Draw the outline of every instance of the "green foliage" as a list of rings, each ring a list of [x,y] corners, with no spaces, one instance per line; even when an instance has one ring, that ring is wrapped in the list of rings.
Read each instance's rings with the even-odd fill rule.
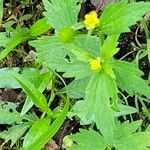
[[[24,139],[23,146],[24,148],[28,147],[28,146],[42,135],[42,133],[46,131],[49,127],[50,123],[50,119],[48,118],[41,118],[43,119],[39,119],[36,121],[34,123],[27,134],[26,135]]]
[[[11,147],[16,143],[19,138],[23,136],[23,135],[26,131],[31,125],[28,123],[24,123],[22,124],[16,125],[12,127],[11,127],[6,131],[1,132],[0,134],[0,138],[4,139],[6,143],[7,142],[10,140],[11,140]]]
[[[108,36],[103,45],[101,49],[100,48],[101,57],[106,61],[110,61],[110,58],[111,60],[113,56],[118,52],[119,48],[116,48],[118,44],[117,39],[118,41],[119,35],[111,35],[113,36]]]
[[[72,144],[74,145],[67,149],[68,150],[84,150],[82,149],[91,150],[104,150],[106,146],[106,144],[104,140],[101,135],[97,132],[93,130],[89,129],[91,130],[87,130],[83,129],[79,131],[81,132],[73,135],[70,135],[69,138],[77,143],[78,144]]]
[[[0,61],[8,55],[13,48],[14,48],[19,44],[28,39],[28,37],[24,37],[24,36],[18,33],[14,34],[11,39],[11,40],[8,41],[7,44],[6,48],[2,51],[0,53]]]
[[[16,73],[12,73],[12,75],[17,82],[19,83],[22,88],[27,94],[32,101],[33,101],[36,106],[40,108],[44,111],[45,111],[50,114],[52,113],[50,111],[47,104],[46,99],[42,93],[29,81],[25,78]]]
[[[29,115],[20,116],[20,114],[16,109],[17,105],[13,103],[9,102],[10,103],[6,103],[2,101],[0,101],[0,115],[1,113],[0,118],[0,124],[15,124],[13,123],[21,124],[23,120],[23,119],[28,120],[32,122],[36,119],[31,116]]]
[[[129,124],[129,122],[127,121],[122,124],[118,123],[115,130],[114,131],[114,135],[113,144],[108,143],[101,137],[99,133],[92,130],[81,130],[81,132],[74,135],[70,135],[69,137],[78,144],[74,144],[67,150],[75,150],[82,149],[86,147],[87,150],[93,149],[94,150],[98,149],[102,150],[113,147],[119,150],[140,150],[142,149],[147,150],[150,148],[146,147],[150,145],[149,139],[150,137],[150,133],[148,132],[140,132],[136,133],[135,131],[138,129],[141,124],[141,121],[136,121]]]
[[[143,15],[150,11],[150,4],[148,1],[147,3],[143,2],[135,2],[129,3],[126,1],[121,1],[117,3],[110,3],[103,12],[101,16],[100,17],[100,29],[103,33],[108,34],[118,34],[123,32],[127,32],[131,31],[129,29],[130,26],[136,24],[136,22],[141,20]]]
[[[91,79],[87,87],[86,92],[85,102],[87,106],[85,106],[89,109],[87,109],[88,115],[87,117],[90,117],[90,115],[94,114],[95,119],[97,127],[101,131],[102,135],[106,138],[106,140],[111,141],[114,135],[113,134],[113,130],[115,127],[115,123],[113,113],[111,106],[111,102],[112,104],[117,102],[117,86],[114,80],[112,80],[112,78],[103,72],[101,72],[96,74],[91,78]],[[103,118],[103,121],[100,121],[101,118]],[[104,112],[106,113],[103,113]]]
[[[40,79],[36,80],[36,85],[35,83],[36,89],[37,87],[40,92],[43,92],[49,83],[52,79],[53,75],[52,72],[48,71],[49,72],[46,72],[42,74],[41,73]],[[33,105],[34,104],[32,100],[28,97],[27,98],[21,111],[21,115],[27,114],[26,113]],[[32,82],[33,84],[33,81]]]
[[[44,14],[48,20],[49,21],[49,25],[50,23],[54,29],[55,28],[57,31],[63,28],[64,27],[70,27],[77,23],[78,15],[80,9],[80,5],[78,5],[76,4],[82,0],[56,0],[58,1],[54,0],[51,0],[51,4],[49,0],[43,0],[43,1],[45,8],[46,12]]]
[[[35,86],[38,85],[38,82],[42,82],[43,78],[45,75],[45,73],[39,73],[41,72],[37,69],[31,68],[24,68],[22,69],[18,67],[11,68],[8,67],[0,69],[0,88],[8,88],[17,89],[21,87],[16,80],[12,77],[11,72],[20,73],[20,75],[24,77],[35,85]]]
[[[30,36],[34,37],[38,36],[47,31],[52,27],[48,24],[48,21],[45,17],[41,19],[34,23],[31,27],[29,31]]]
[[[25,150],[31,150],[29,149],[36,150],[40,150],[49,140],[50,139],[54,136],[61,126],[65,119],[69,108],[69,102],[70,101],[66,100],[66,103],[62,112],[61,113],[53,123],[42,133],[40,137],[39,137],[31,143],[30,144],[28,147],[22,149]]]
[[[89,81],[89,78],[82,78],[84,79],[74,80],[69,84],[68,83],[67,88],[60,89],[58,92],[63,93],[68,92],[70,98],[81,98],[85,96],[85,91]]]
[[[141,149],[148,150],[148,149],[147,145],[148,147],[150,144],[149,140],[150,136],[150,133],[148,132],[142,132],[134,133],[139,127],[141,125],[141,121],[138,121],[130,123],[130,125],[127,121],[125,122],[121,125],[119,125],[117,126],[117,130],[115,132],[116,137],[115,135],[116,146],[115,147],[120,150],[126,150],[130,149],[135,150],[139,150]]]
[[[75,35],[75,31],[71,28],[64,28],[60,30],[59,35],[59,40],[64,43],[71,42],[73,39]]]
[[[146,81],[144,81],[141,77],[142,74],[143,76],[143,73],[131,63],[122,61],[115,61],[117,62],[113,62],[113,67],[116,77],[117,82],[120,88],[121,88],[127,92],[132,96],[136,93],[140,94],[141,96],[142,94],[149,98],[150,96],[150,89]]]
[[[142,20],[143,15],[150,11],[150,2],[134,2],[130,3],[126,1],[121,1],[117,3],[110,3],[98,18],[96,12],[87,17],[88,24],[99,19],[101,23],[94,25],[97,28],[86,32],[86,28],[85,21],[78,22],[78,17],[81,6],[81,0],[43,0],[45,10],[44,15],[46,16],[36,22],[29,28],[17,26],[15,29],[11,25],[15,23],[9,22],[3,26],[7,32],[0,32],[1,39],[0,40],[2,50],[0,53],[0,60],[4,59],[16,46],[30,39],[29,44],[36,49],[37,57],[34,67],[39,69],[27,68],[21,69],[17,67],[11,68],[4,68],[0,69],[0,88],[11,88],[16,89],[21,88],[26,93],[27,97],[21,111],[16,110],[17,106],[12,103],[6,104],[0,101],[0,124],[9,124],[7,130],[0,133],[0,138],[4,139],[4,142],[11,140],[11,147],[15,144],[17,140],[24,136],[23,146],[19,147],[25,150],[40,150],[56,133],[64,122],[67,113],[69,117],[77,116],[82,125],[90,125],[90,130],[82,129],[79,133],[69,136],[75,142],[68,150],[81,150],[85,149],[90,150],[106,149],[129,150],[147,150],[150,145],[149,141],[150,137],[150,133],[146,131],[141,132],[139,129],[141,125],[142,121],[134,121],[130,123],[127,121],[120,123],[118,117],[138,113],[138,109],[125,105],[120,96],[119,90],[124,91],[130,96],[134,96],[137,104],[139,94],[147,100],[150,98],[150,88],[147,82],[140,77],[144,74],[132,62],[120,61],[113,58],[115,54],[119,51],[118,44],[119,37],[122,32],[128,32],[130,27],[138,21]],[[35,104],[40,110],[43,115],[30,114],[30,108]],[[56,95],[61,104],[51,110],[51,105],[54,100]],[[54,35],[50,36],[39,36],[52,28],[54,29]],[[27,14],[19,20],[26,20],[32,16]],[[58,78],[63,82],[64,87],[60,87]],[[149,39],[147,42],[147,52],[149,56]],[[2,18],[1,16],[3,9],[0,9],[0,19]],[[40,68],[47,68],[43,73]],[[66,84],[64,78],[69,78]],[[93,126],[97,128],[96,131],[92,128]],[[64,106],[63,111],[60,106]],[[76,100],[80,100],[73,104]],[[69,97],[72,100],[69,102]],[[71,111],[68,113],[70,107]],[[128,104],[127,98],[126,103]]]
[[[59,72],[65,72],[63,76],[66,77],[76,77],[77,79],[82,78],[88,76],[92,73],[90,69],[89,64],[88,62],[80,61],[76,59],[72,52],[68,51],[68,50],[71,46],[71,51],[77,50],[75,49],[73,49],[72,46],[74,47],[74,43],[70,45],[70,43],[68,47],[60,42],[59,41],[57,37],[53,36],[54,37],[43,37],[35,41],[30,42],[30,45],[36,47],[38,53],[38,57],[39,61],[47,67],[53,69],[57,70]],[[65,57],[67,56],[72,60],[70,61]],[[79,40],[75,40],[78,42],[79,44]],[[81,44],[84,41],[80,41]],[[81,45],[80,43],[79,47]],[[78,51],[78,46],[77,48]],[[89,73],[90,71],[91,73]],[[76,48],[76,45],[75,47]]]

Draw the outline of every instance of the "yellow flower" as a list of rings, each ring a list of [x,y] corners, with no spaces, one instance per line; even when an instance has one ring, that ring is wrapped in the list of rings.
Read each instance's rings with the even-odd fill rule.
[[[85,15],[85,18],[84,23],[87,29],[94,29],[96,26],[97,25],[99,24],[99,21],[96,11],[94,11],[90,12],[90,13]]]
[[[91,60],[90,65],[91,70],[96,71],[101,70],[102,66],[101,67],[101,62],[100,58],[95,59]]]

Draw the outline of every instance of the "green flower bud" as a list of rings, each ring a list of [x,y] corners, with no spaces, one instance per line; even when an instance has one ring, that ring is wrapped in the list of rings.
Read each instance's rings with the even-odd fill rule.
[[[67,43],[71,41],[71,39],[72,41],[75,35],[75,31],[71,28],[64,28],[60,30],[59,35],[59,40],[64,43]]]

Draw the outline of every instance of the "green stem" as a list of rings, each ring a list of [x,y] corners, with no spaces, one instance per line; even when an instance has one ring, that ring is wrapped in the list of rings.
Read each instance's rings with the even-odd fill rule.
[[[51,93],[48,103],[48,107],[49,107],[51,103],[54,99],[55,98],[55,94],[52,88]],[[50,113],[48,114],[50,117],[53,116],[53,113],[50,109]],[[46,112],[44,111],[41,117],[42,118],[44,118],[46,114]]]

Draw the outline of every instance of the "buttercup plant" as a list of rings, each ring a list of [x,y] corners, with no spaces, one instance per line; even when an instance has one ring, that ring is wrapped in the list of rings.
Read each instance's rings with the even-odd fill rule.
[[[1,88],[6,88],[8,80],[12,83],[8,86],[13,89],[22,88],[27,95],[24,105],[20,113],[16,111],[16,107],[13,106],[14,113],[8,112],[12,104],[11,102],[4,110],[1,106],[0,111],[3,117],[0,117],[0,124],[6,124],[13,125],[9,130],[0,133],[0,137],[6,141],[12,140],[12,147],[16,142],[11,135],[8,139],[9,134],[14,135],[12,128],[18,129],[18,127],[22,130],[16,140],[25,135],[22,147],[23,150],[40,150],[51,139],[61,126],[65,120],[66,116],[79,118],[82,125],[92,125],[87,129],[81,129],[79,133],[73,134],[64,139],[65,146],[69,142],[65,149],[72,150],[98,150],[112,149],[121,150],[148,150],[150,135],[150,131],[142,131],[138,128],[142,125],[142,120],[134,121],[120,121],[118,117],[129,115],[138,111],[136,108],[125,105],[121,99],[121,96],[124,97],[123,90],[130,96],[135,96],[139,98],[144,97],[147,102],[149,102],[150,94],[150,88],[147,81],[141,78],[143,73],[134,62],[129,62],[115,59],[114,56],[119,50],[118,45],[118,41],[121,33],[130,31],[129,27],[144,19],[141,17],[150,11],[150,2],[134,2],[130,3],[125,0],[115,3],[110,3],[98,17],[96,11],[92,11],[86,14],[83,21],[78,22],[78,16],[81,6],[82,0],[43,0],[45,10],[43,19],[39,20],[23,33],[24,30],[11,32],[12,38],[8,39],[3,35],[8,44],[2,45],[6,48],[0,54],[1,60],[17,45],[24,41],[29,40],[29,45],[36,49],[37,56],[36,63],[41,67],[24,69],[20,74],[20,68],[6,68],[0,69],[0,73],[6,76],[6,81],[1,81]],[[53,109],[50,107],[56,96],[62,98],[63,109],[59,106]],[[28,113],[33,105],[39,108],[43,114],[39,117]],[[51,36],[43,36],[35,38],[51,28],[56,32]],[[45,97],[42,93],[47,87],[51,82],[49,98]],[[64,87],[60,89],[55,85],[58,77],[63,82]],[[64,78],[71,78],[74,80],[67,85]],[[9,119],[4,121],[4,115],[9,114]],[[62,76],[58,75],[60,71],[64,74]],[[76,100],[75,104],[72,103],[72,99]],[[26,120],[25,124],[22,119]]]

